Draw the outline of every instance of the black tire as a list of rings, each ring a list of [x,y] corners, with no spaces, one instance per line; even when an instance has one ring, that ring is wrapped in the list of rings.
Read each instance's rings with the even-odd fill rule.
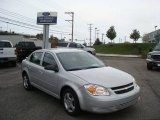
[[[29,78],[27,74],[28,73],[23,73],[22,78],[23,76],[23,87],[27,90],[31,90],[32,89],[32,85],[30,83]]]
[[[62,100],[63,106],[65,110],[69,115],[74,116],[79,114],[81,110],[80,109],[79,101],[77,96],[75,92],[71,89],[66,89],[66,91],[65,89],[63,93]]]
[[[153,68],[153,66],[151,64],[147,63],[147,68],[148,70],[152,70]]]
[[[91,50],[90,52],[89,50],[88,53],[92,54]]]

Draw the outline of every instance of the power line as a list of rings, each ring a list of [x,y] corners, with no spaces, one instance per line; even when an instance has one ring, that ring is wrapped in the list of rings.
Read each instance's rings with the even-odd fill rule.
[[[43,28],[35,25],[34,25],[22,22],[15,20],[4,17],[1,17],[0,15],[0,19],[1,19],[13,22],[21,24],[25,25],[24,24],[27,26],[35,27],[36,28],[41,29]],[[50,29],[50,31],[57,33],[68,33],[70,32],[59,31]]]
[[[13,23],[4,21],[2,20],[0,20],[0,21],[5,23],[14,25],[26,28],[32,29],[33,30],[42,31],[42,30],[34,28],[28,27],[26,26]]]

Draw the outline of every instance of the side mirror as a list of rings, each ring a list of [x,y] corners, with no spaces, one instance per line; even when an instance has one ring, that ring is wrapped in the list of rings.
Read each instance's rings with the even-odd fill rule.
[[[57,64],[52,64],[54,65],[48,65],[45,67],[44,68],[44,69],[49,70],[51,70],[57,72],[59,71]]]

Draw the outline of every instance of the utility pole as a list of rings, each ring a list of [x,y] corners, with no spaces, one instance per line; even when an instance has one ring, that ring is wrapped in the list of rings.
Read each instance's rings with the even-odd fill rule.
[[[2,27],[0,27],[1,29],[2,32]]]
[[[89,25],[90,37],[90,47],[91,45],[91,38],[92,26],[94,24],[87,24]]]
[[[104,35],[104,33],[102,33],[102,43],[104,43],[103,37]]]
[[[72,39],[71,39],[73,43],[73,35],[74,23],[74,12],[65,12],[65,14],[67,14],[71,15],[72,19],[72,20],[64,20],[70,22],[71,21],[72,23],[72,32],[71,36],[72,34]]]
[[[96,37],[96,33],[97,35],[96,30],[97,32],[97,26],[95,29],[95,42],[97,38]]]
[[[97,38],[99,38],[99,31],[101,30],[96,30],[97,34]]]

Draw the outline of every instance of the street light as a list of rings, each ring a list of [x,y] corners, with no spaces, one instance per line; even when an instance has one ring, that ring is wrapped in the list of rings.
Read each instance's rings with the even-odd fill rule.
[[[156,32],[156,28],[159,26],[155,26],[155,30]]]

